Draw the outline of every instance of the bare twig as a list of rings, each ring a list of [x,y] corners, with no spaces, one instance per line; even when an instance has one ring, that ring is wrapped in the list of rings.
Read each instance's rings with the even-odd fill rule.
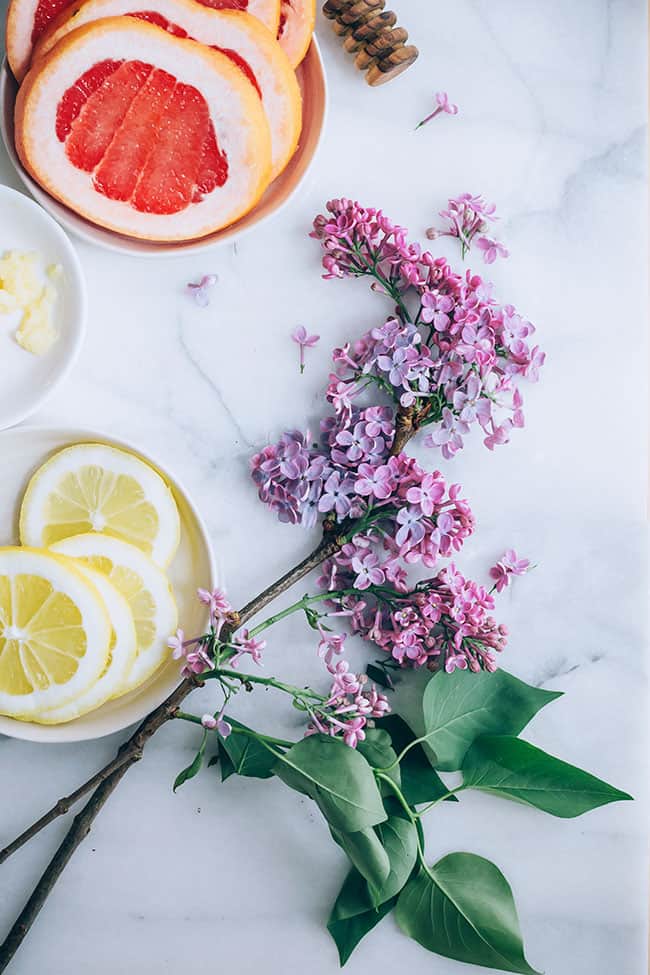
[[[135,746],[134,739],[144,731],[142,725],[135,736],[124,744],[113,759],[84,783],[67,796],[61,798],[44,814],[3,849],[0,853],[0,865],[44,828],[60,816],[64,815],[82,798],[98,786],[126,762],[132,763],[141,757],[141,750]],[[300,563],[252,600],[236,614],[233,629],[241,625],[324,560],[336,551],[339,543],[330,533],[325,535],[319,546]],[[187,693],[200,683],[199,679],[191,683]],[[183,699],[184,695],[177,702],[176,707]],[[160,707],[165,707],[169,699]],[[184,681],[177,690],[184,686]],[[151,718],[157,713],[153,712]]]
[[[0,865],[43,829],[57,818],[67,813],[82,797],[102,783],[110,774],[118,768],[127,760],[128,756],[120,751],[110,762],[79,787],[67,796],[60,798],[55,805],[4,848],[0,852]]]
[[[147,742],[166,722],[174,717],[182,702],[201,682],[198,675],[182,681],[164,702],[147,717],[132,736],[120,748],[115,759],[69,796],[62,799],[49,811],[2,851],[0,862],[18,849],[48,824],[68,810],[71,805],[96,786],[95,791],[79,814],[75,817],[69,830],[0,948],[0,975],[4,972],[31,928],[42,907],[72,855],[88,834],[96,817],[129,768],[141,758]],[[297,565],[264,590],[233,615],[231,623],[224,628],[222,638],[228,639],[231,633],[337,551],[351,532],[346,531],[344,536],[337,534],[341,527],[325,519],[323,538],[317,548]],[[391,454],[398,454],[418,430],[411,411],[399,409],[397,416],[397,428]]]
[[[47,825],[68,810],[69,806],[97,785],[96,790],[73,822],[68,832],[0,948],[0,973],[4,972],[29,931],[56,882],[76,849],[89,833],[95,818],[130,767],[140,759],[147,742],[167,721],[173,718],[181,703],[201,682],[199,675],[182,681],[167,699],[147,717],[132,736],[120,748],[115,759],[69,796],[62,799],[48,812],[5,848],[1,857],[5,859]],[[248,603],[236,614],[231,630],[243,624],[270,602],[289,588],[336,551],[341,542],[327,531],[317,548],[296,566]],[[225,627],[221,637],[229,639]]]

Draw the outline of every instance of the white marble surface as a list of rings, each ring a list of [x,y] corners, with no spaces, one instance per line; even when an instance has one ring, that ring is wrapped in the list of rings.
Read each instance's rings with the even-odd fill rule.
[[[645,14],[643,0],[457,0],[452,4],[396,0],[393,5],[422,53],[415,67],[385,89],[367,89],[323,21],[319,25],[331,92],[330,126],[309,186],[275,222],[232,247],[189,259],[157,263],[129,260],[78,245],[91,290],[88,339],[74,374],[34,422],[91,425],[139,442],[182,475],[206,516],[235,604],[245,600],[307,551],[314,540],[276,522],[259,503],[246,477],[247,456],[267,438],[317,415],[328,370],[327,349],[379,320],[385,307],[362,283],[320,281],[318,247],[305,236],[312,216],[330,195],[349,195],[380,206],[419,236],[448,196],[468,189],[497,201],[512,258],[492,268],[499,293],[537,323],[549,358],[542,382],[527,394],[527,429],[491,456],[476,442],[447,467],[466,487],[480,525],[463,553],[462,566],[479,575],[505,546],[514,544],[540,567],[502,600],[501,615],[513,628],[504,666],[526,679],[568,692],[529,728],[533,741],[636,794],[638,802],[615,805],[566,823],[518,806],[470,795],[458,806],[442,807],[427,824],[433,853],[466,848],[493,857],[514,885],[530,962],[551,975],[639,975],[646,971],[647,781],[645,416],[646,412],[644,125]],[[197,735],[186,726],[163,729],[111,800],[60,882],[10,971],[18,975],[206,972],[335,973],[338,960],[323,924],[345,870],[313,809],[278,782],[230,781],[223,788],[207,773],[173,796],[170,781],[191,756]],[[57,796],[72,788],[112,754],[118,739],[49,748],[2,738],[0,745],[1,839],[9,839]],[[348,967],[351,975],[404,968],[413,974],[469,972],[408,942],[389,918],[361,945]],[[0,925],[8,925],[66,828],[60,821],[1,868]],[[277,631],[266,667],[296,678],[314,679],[317,669],[311,636],[299,620]],[[299,322],[324,336],[301,378],[289,332]],[[209,310],[195,309],[183,292],[185,282],[213,270],[221,277]],[[461,115],[412,132],[440,87],[461,105]],[[271,727],[270,699],[258,694],[243,709]],[[0,181],[18,184],[0,153]]]

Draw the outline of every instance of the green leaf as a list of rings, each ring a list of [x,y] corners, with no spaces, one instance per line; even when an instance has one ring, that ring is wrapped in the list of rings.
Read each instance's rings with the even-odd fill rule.
[[[388,801],[387,806],[391,813],[386,821],[376,826],[375,831],[388,856],[390,867],[390,872],[380,887],[371,887],[356,869],[350,871],[335,903],[328,922],[328,929],[338,948],[341,965],[346,962],[361,939],[388,913],[392,910],[397,900],[397,896],[412,872],[417,856],[417,830],[408,819],[403,818],[403,811],[398,812],[399,804]]]
[[[474,673],[457,669],[451,675],[441,671],[435,674],[428,683],[423,698],[424,722],[427,735],[425,749],[435,767],[444,771],[459,770],[466,752],[476,738],[488,734],[518,735],[540,709],[561,695],[561,692],[548,691],[530,686],[503,671]]]
[[[236,769],[229,756],[227,751],[226,751],[222,741],[219,744],[219,760],[221,771],[221,781],[224,782],[233,775],[236,774]]]
[[[561,818],[573,818],[600,806],[616,801],[633,799],[630,795],[617,789],[587,772],[558,759],[518,738],[507,736],[484,736],[475,741],[467,753],[463,766],[463,777],[465,786],[519,801]]]
[[[222,782],[234,773],[247,777],[268,778],[273,776],[273,767],[278,757],[260,742],[254,735],[252,729],[229,717],[228,720],[234,730],[226,739],[219,736],[220,751],[222,755]],[[227,762],[223,759],[224,752],[227,757]]]
[[[399,682],[399,678],[395,679],[383,668],[369,663],[366,669],[367,676],[380,686],[393,690],[395,686],[395,684]]]
[[[366,739],[358,743],[357,749],[364,757],[372,768],[383,769],[391,765],[397,759],[397,754],[391,743],[391,737],[387,730],[376,727],[366,729]],[[386,774],[399,786],[400,784],[400,767],[396,765]],[[381,789],[385,786],[388,794],[392,794],[389,786],[383,783]]]
[[[202,767],[205,751],[207,739],[207,731],[204,730],[201,744],[194,759],[190,765],[184,769],[177,775],[173,785],[173,792],[188,780],[196,776]]]
[[[273,770],[284,783],[315,800],[331,827],[347,832],[355,832],[383,821],[387,818],[372,770],[363,755],[340,740],[321,734],[310,736],[297,743],[281,758],[276,761]]]
[[[371,826],[363,830],[350,833],[331,829],[332,836],[346,853],[352,864],[368,883],[374,887],[380,887],[387,880],[391,868],[389,858],[380,838]]]
[[[369,882],[368,887],[372,906],[378,906],[398,894],[407,881],[415,865],[417,854],[417,832],[412,822],[396,814],[375,827],[378,836],[388,857],[390,868],[387,878],[379,885]]]
[[[393,909],[397,900],[396,896],[385,902],[378,908],[362,908],[358,897],[367,897],[367,886],[359,873],[353,870],[346,879],[332,910],[327,927],[337,946],[341,967],[345,964],[360,941],[371,930]]]
[[[396,912],[397,921],[404,932],[432,952],[467,963],[524,975],[537,975],[525,958],[517,914],[510,886],[496,866],[482,857],[468,853],[451,853],[427,870],[420,869],[409,882],[399,896]]]
[[[442,797],[449,790],[432,767],[422,746],[416,745],[411,747],[400,763],[401,789],[408,803],[413,806],[433,801]],[[394,750],[398,755],[415,740],[416,736],[406,722],[396,714],[391,714],[377,723],[390,734]],[[452,801],[458,801],[454,795]]]

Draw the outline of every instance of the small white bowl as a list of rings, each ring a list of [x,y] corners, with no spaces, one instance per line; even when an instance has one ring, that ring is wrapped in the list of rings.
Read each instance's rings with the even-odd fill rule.
[[[84,336],[86,315],[86,293],[84,277],[78,257],[66,234],[52,217],[40,206],[22,193],[0,184],[0,256],[9,250],[34,251],[43,267],[60,263],[63,273],[56,283],[58,294],[53,318],[59,335],[51,349],[39,357],[19,347],[13,336],[15,325],[15,317],[0,315],[0,429],[15,425],[37,410],[69,372],[78,354]]]
[[[324,129],[327,110],[327,96],[325,74],[319,47],[314,35],[307,55],[296,71],[303,98],[303,126],[297,150],[287,167],[268,188],[259,203],[245,216],[230,226],[198,240],[174,244],[153,242],[129,238],[95,225],[57,201],[43,190],[24,169],[16,153],[14,135],[14,107],[18,87],[5,59],[0,70],[0,133],[9,156],[20,178],[35,198],[64,227],[79,238],[113,252],[136,256],[153,257],[176,257],[200,252],[219,244],[232,242],[278,213],[299,190],[315,158]],[[44,133],[43,138],[56,137]]]
[[[18,429],[0,432],[0,457],[3,463],[3,476],[0,480],[0,545],[18,544],[18,517],[23,494],[29,479],[36,469],[55,451],[73,443],[86,442],[103,442],[132,451],[157,469],[171,488],[178,506],[181,523],[180,545],[168,571],[178,608],[179,622],[189,635],[205,632],[208,622],[205,609],[195,597],[198,586],[212,589],[217,583],[215,560],[207,528],[187,492],[174,476],[140,449],[127,442],[97,432],[80,429],[47,428],[24,426]],[[90,740],[119,731],[141,720],[164,700],[180,681],[179,662],[171,659],[138,689],[74,720],[58,725],[41,725],[0,715],[0,734],[25,740],[52,743]]]

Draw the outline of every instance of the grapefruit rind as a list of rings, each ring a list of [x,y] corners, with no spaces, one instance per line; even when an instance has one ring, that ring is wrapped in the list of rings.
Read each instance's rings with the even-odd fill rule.
[[[32,46],[32,34],[34,27],[34,20],[39,0],[11,0],[7,10],[5,29],[5,40],[7,59],[12,72],[18,81],[21,82],[30,65]]]
[[[297,68],[307,54],[315,28],[316,16],[316,0],[281,0],[281,17],[277,37],[293,68]]]
[[[113,17],[85,25],[71,32],[29,71],[18,93],[15,114],[15,139],[17,152],[25,169],[47,192],[89,221],[126,236],[153,241],[168,242],[198,239],[229,225],[250,211],[261,197],[271,178],[271,134],[258,94],[240,69],[227,57],[195,41],[177,38],[153,25],[130,18]],[[206,101],[220,148],[228,158],[229,174],[226,184],[176,214],[139,212],[127,203],[107,198],[94,189],[90,175],[74,166],[66,156],[65,145],[55,136],[57,108],[65,92],[90,68],[107,59],[138,61],[143,60],[174,76],[178,82],[196,88]]]
[[[18,81],[22,81],[31,63],[34,37],[35,20],[40,0],[10,0],[7,12],[5,33],[7,56],[11,70]],[[246,11],[262,23],[277,37],[280,20],[280,10],[281,0],[248,0]],[[69,3],[64,0],[63,13],[72,15],[79,5],[73,0]],[[213,0],[215,8],[221,9],[221,5],[227,9],[231,3],[234,8],[237,4],[237,0]],[[58,15],[53,15],[51,23],[58,19]],[[204,4],[208,7],[214,6],[209,1]]]

